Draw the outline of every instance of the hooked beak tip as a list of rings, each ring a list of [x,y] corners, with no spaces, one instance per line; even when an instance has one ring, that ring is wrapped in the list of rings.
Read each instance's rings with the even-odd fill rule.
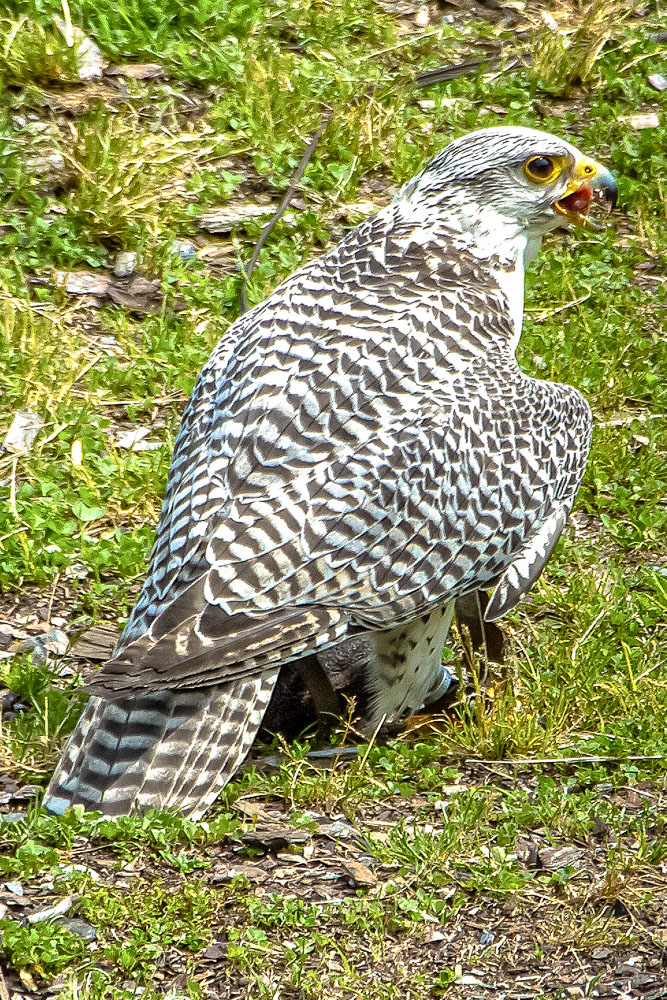
[[[611,212],[616,206],[618,199],[618,187],[615,179],[611,173],[606,168],[600,167],[595,177],[588,181],[589,185],[593,191],[596,201],[604,207],[607,212]]]

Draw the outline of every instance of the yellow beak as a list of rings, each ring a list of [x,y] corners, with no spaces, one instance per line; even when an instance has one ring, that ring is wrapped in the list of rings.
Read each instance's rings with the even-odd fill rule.
[[[611,212],[617,203],[618,191],[616,181],[609,170],[592,159],[582,158],[576,165],[565,192],[554,205],[555,210],[573,224],[590,228],[600,228],[587,217],[588,208],[593,201],[602,206],[605,211]]]

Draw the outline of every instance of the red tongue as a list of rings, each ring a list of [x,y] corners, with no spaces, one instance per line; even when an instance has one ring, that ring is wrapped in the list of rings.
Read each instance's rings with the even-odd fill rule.
[[[581,187],[568,196],[560,200],[559,205],[568,211],[581,214],[585,214],[590,206],[593,196],[592,189],[587,185],[582,185]]]

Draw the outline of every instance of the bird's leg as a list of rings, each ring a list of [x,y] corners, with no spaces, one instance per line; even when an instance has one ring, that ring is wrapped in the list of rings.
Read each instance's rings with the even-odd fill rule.
[[[315,654],[293,661],[291,665],[298,674],[312,698],[317,715],[318,725],[323,729],[329,729],[334,721],[340,717],[343,711],[341,698]]]
[[[494,623],[485,622],[483,615],[489,600],[488,594],[484,591],[476,590],[456,599],[455,606],[456,621],[459,627],[466,626],[469,631],[473,651],[482,650],[485,656],[489,661],[499,663],[504,662],[504,637],[500,628]]]

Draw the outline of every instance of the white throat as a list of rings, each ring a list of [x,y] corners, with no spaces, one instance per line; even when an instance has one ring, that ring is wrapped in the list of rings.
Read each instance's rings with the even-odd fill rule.
[[[535,257],[541,247],[541,236],[529,236],[519,223],[500,214],[490,207],[471,206],[468,210],[460,213],[452,220],[448,220],[448,226],[453,222],[461,232],[461,237],[470,253],[489,262],[489,267],[508,302],[508,308],[514,332],[510,344],[512,352],[516,351],[522,331],[524,300],[525,269]]]
[[[479,259],[487,261],[487,267],[505,296],[513,328],[510,349],[515,353],[522,332],[525,268],[533,260],[541,245],[541,236],[529,236],[519,221],[507,218],[490,206],[464,205],[459,202],[445,202],[440,195],[437,201],[423,198],[404,197],[401,191],[395,201],[386,211],[394,213],[415,227],[398,241],[406,244],[417,242],[424,245],[446,239],[459,249],[467,251]]]

